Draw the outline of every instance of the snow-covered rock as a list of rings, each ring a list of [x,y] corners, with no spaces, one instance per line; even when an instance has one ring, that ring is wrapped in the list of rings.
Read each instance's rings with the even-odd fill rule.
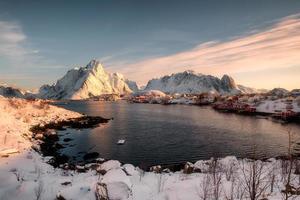
[[[268,92],[269,95],[278,96],[281,97],[279,96],[283,97],[281,96],[286,96],[289,92],[289,91],[283,88],[275,88]]]
[[[117,169],[113,169],[109,171],[102,177],[101,182],[106,184],[110,183],[119,182],[125,183],[130,189],[132,185],[132,184],[129,177],[126,174],[121,168]]]
[[[153,79],[149,81],[145,89],[146,90],[160,90],[166,93],[197,93],[214,92],[224,94],[235,94],[240,93],[234,81],[230,76],[226,75],[223,76],[222,79],[209,75],[205,75],[197,73],[189,70],[181,73],[171,74],[173,75],[163,77],[158,79]]]
[[[124,164],[122,167],[127,174],[130,175],[130,176],[139,174],[139,171],[131,164]]]
[[[107,161],[102,164],[101,165],[99,170],[102,170],[107,172],[108,171],[113,169],[117,169],[121,167],[121,163],[119,161],[115,160],[111,160]]]
[[[245,94],[249,94],[262,93],[266,93],[269,91],[265,89],[259,89],[248,87],[241,85],[237,85],[237,87],[241,92],[241,93]]]
[[[300,96],[300,89],[294,89],[293,90],[292,89],[290,93],[292,93],[290,94],[296,96]]]
[[[106,72],[100,62],[96,60],[92,60],[89,64],[84,67],[76,68],[68,71],[66,75],[57,81],[56,84],[51,86],[47,85],[42,86],[39,91],[39,97],[47,99],[84,99],[96,96],[103,94],[125,94],[133,92],[129,87],[125,79],[122,74],[116,73],[110,73]]]

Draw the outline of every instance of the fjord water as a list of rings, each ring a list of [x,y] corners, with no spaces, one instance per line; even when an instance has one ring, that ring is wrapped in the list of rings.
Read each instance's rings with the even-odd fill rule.
[[[187,161],[194,161],[202,159],[208,159],[212,157],[221,157],[232,155],[239,157],[255,157],[259,159],[285,155],[287,151],[288,141],[288,137],[287,130],[291,129],[293,133],[293,140],[295,145],[300,142],[300,126],[296,124],[289,124],[285,125],[266,119],[258,118],[254,116],[248,116],[226,113],[220,113],[208,107],[181,105],[133,104],[124,101],[112,102],[88,101],[76,101],[66,104],[57,104],[68,109],[94,116],[101,116],[107,118],[114,118],[109,123],[94,129],[68,130],[60,132],[62,145],[65,138],[73,139],[68,143],[67,148],[62,149],[61,153],[73,157],[73,161],[80,161],[84,152],[98,152],[102,158],[120,160],[121,162],[147,166],[159,164],[168,164],[181,163]],[[123,145],[116,144],[119,139],[125,139],[126,143]]]

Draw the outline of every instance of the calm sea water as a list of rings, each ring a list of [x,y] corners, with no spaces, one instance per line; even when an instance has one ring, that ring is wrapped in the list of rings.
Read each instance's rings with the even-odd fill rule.
[[[115,118],[107,124],[94,129],[78,130],[68,130],[59,132],[61,136],[60,140],[62,144],[67,142],[62,141],[67,138],[72,139],[61,152],[62,153],[73,157],[73,161],[80,161],[84,152],[98,152],[100,156],[109,159],[116,159],[126,163],[148,166],[158,164],[168,164],[181,163],[187,161],[195,161],[201,159],[208,159],[212,157],[221,157],[232,155],[239,157],[250,157],[254,155],[258,158],[267,158],[286,154],[288,142],[287,130],[291,129],[293,133],[293,138],[296,150],[300,145],[295,143],[300,142],[300,126],[296,124],[292,124],[284,125],[267,119],[263,119],[252,116],[244,116],[235,114],[221,113],[215,111],[209,107],[203,107],[183,105],[177,105],[131,104],[124,101],[112,102],[76,101],[65,105],[61,104],[62,107],[90,115],[101,116],[107,118]],[[126,139],[125,145],[117,145],[116,142],[120,139]]]

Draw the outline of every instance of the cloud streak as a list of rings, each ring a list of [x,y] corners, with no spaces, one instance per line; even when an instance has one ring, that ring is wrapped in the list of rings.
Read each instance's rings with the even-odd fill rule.
[[[5,21],[0,21],[0,56],[5,59],[9,62],[14,65],[17,65],[23,63],[25,66],[26,62],[27,64],[31,63],[34,59],[34,54],[38,53],[38,50],[35,50],[28,47],[27,37],[26,36],[22,30],[22,28],[18,23]]]
[[[129,78],[135,80],[140,84],[144,84],[151,78],[182,71],[189,69],[206,74],[221,75],[225,73],[231,74],[276,69],[281,69],[296,66],[300,66],[300,14],[283,18],[272,26],[262,31],[242,36],[225,42],[213,41],[201,44],[190,50],[171,55],[143,60],[139,62],[116,67],[118,71],[124,74]]]
[[[33,48],[32,44],[26,35],[23,31],[22,27],[19,23],[8,21],[0,21],[0,82],[6,82],[4,83],[14,84],[17,82],[23,86],[28,87],[36,87],[46,82],[52,82],[56,78],[53,74],[53,71],[57,71],[66,67],[43,57],[38,49]],[[51,73],[49,74],[48,70],[51,70]]]

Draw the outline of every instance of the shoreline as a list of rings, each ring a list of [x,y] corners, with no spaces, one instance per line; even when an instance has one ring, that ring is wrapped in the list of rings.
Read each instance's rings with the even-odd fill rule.
[[[300,124],[300,112],[296,112],[295,115],[294,115],[290,117],[284,118],[280,116],[280,113],[272,112],[255,111],[247,112],[249,111],[238,110],[220,109],[214,108],[214,103],[201,104],[189,103],[167,103],[169,104],[161,103],[140,102],[133,102],[126,99],[118,99],[120,100],[112,101],[101,101],[104,102],[109,102],[126,101],[127,103],[134,104],[154,104],[167,106],[172,105],[185,105],[203,107],[208,107],[218,112],[223,113],[231,113],[244,116],[265,117],[267,117],[265,119],[271,120],[275,122],[284,123],[293,123]],[[63,107],[61,105],[66,104],[70,102],[74,102],[78,101],[78,102],[82,101],[86,101],[99,102],[91,99],[87,99],[85,100],[56,100],[52,102],[52,105]],[[61,103],[63,104],[59,105]]]
[[[78,129],[90,128],[94,128],[101,124],[113,119],[105,119],[101,117],[93,116],[86,116],[75,119],[71,119],[69,124],[66,120],[66,122],[62,122],[58,124],[54,124],[44,125],[43,127],[39,127],[39,125],[32,127],[34,134],[39,134],[41,131],[44,135],[43,142],[41,145],[41,151],[42,155],[47,156],[53,156],[53,159],[48,163],[55,167],[59,167],[64,169],[68,168],[69,169],[76,170],[76,166],[80,167],[79,168],[89,164],[96,164],[111,160],[112,158],[108,158],[98,157],[100,152],[86,152],[85,155],[87,158],[82,161],[76,163],[68,162],[70,160],[71,156],[62,155],[58,154],[58,150],[62,148],[68,148],[60,144],[58,147],[58,139],[59,137],[57,133],[53,136],[46,133],[53,130],[56,131],[65,130],[65,128]],[[139,165],[135,166],[141,169],[146,172],[151,172],[155,167],[159,166],[161,173],[162,171],[171,172],[178,172],[184,170],[186,163],[196,162],[200,160],[195,160],[193,161],[189,160],[189,161],[174,163],[161,163],[153,165]],[[264,162],[270,159],[282,160],[286,160],[289,158],[284,155],[279,155],[275,157],[254,158],[248,157],[237,157],[238,160],[248,159],[251,160],[259,160]],[[92,124],[85,125],[80,122],[85,120],[91,120]],[[300,153],[294,155],[295,158],[300,158]],[[226,157],[217,157],[214,159],[222,159]],[[268,115],[263,116],[270,116],[270,114],[266,114]],[[96,121],[92,120],[96,118]],[[232,154],[227,156],[233,156]],[[124,163],[120,161],[123,165]]]
[[[34,149],[39,152],[44,156],[52,156],[53,158],[49,162],[52,166],[57,167],[68,162],[69,158],[68,156],[58,154],[58,150],[64,147],[57,143],[59,139],[57,132],[59,130],[64,130],[68,128],[77,129],[95,128],[103,124],[108,123],[108,121],[112,119],[106,119],[99,116],[84,116],[77,118],[73,118],[66,120],[60,121],[56,123],[51,123],[40,126],[39,124],[34,126],[29,129],[33,133],[33,137],[39,144],[40,149]],[[91,156],[92,154],[87,153],[85,156]]]

